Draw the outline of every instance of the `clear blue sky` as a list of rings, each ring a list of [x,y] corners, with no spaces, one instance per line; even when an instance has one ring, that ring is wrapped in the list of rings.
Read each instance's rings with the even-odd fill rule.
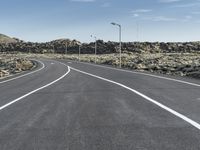
[[[80,40],[82,42],[89,42],[93,40],[90,36],[91,34],[96,35],[99,39],[115,41],[118,41],[118,31],[117,27],[110,25],[110,22],[116,22],[122,24],[123,38],[122,36],[123,41],[170,41],[200,41],[200,0],[0,0],[0,33],[19,38],[26,41],[42,42],[60,38],[67,38]]]

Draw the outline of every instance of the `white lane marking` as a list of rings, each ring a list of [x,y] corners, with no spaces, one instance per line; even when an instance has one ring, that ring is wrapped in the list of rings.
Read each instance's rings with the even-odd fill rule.
[[[74,68],[70,67],[71,69],[84,74],[100,79],[111,83],[115,84],[124,88],[135,93],[136,94],[153,103],[163,109],[178,117],[187,122],[193,126],[200,130],[200,124],[187,117],[180,113],[166,106],[159,102],[158,102],[155,100],[139,92],[138,91],[131,88],[127,86],[122,84],[108,79],[95,75],[79,70]]]
[[[0,84],[8,82],[14,80],[24,77],[37,72],[45,68],[45,67],[44,63],[38,60],[35,60],[42,64],[42,67],[40,69],[30,72],[26,74],[20,75],[22,76],[17,76],[17,77],[6,80],[0,82]]]
[[[51,63],[52,66],[54,63]]]
[[[63,75],[59,78],[48,84],[39,88],[32,91],[14,100],[0,107],[0,111],[9,106],[17,102],[30,95],[34,93],[47,87],[57,82],[62,79],[68,74],[69,74],[70,70],[69,66],[68,69],[68,71]]]
[[[72,62],[67,62],[70,64],[72,64]]]
[[[119,71],[131,73],[136,74],[148,76],[157,78],[161,79],[170,80],[168,81],[173,81],[186,84],[194,86],[200,87],[200,84],[198,84],[186,81],[175,79],[167,77],[164,77],[156,75],[149,74],[145,73],[132,71],[126,70],[115,68],[105,66],[92,64],[83,62],[79,62],[81,63],[90,65],[95,66],[101,67],[104,68],[111,69]]]

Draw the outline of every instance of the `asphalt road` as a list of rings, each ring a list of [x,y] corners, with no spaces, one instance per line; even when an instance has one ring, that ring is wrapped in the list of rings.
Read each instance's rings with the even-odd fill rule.
[[[98,66],[85,63],[81,63],[65,61],[60,62],[52,60],[39,60],[43,62],[35,72],[28,74],[24,76],[18,75],[17,78],[13,77],[9,79],[0,80],[0,150],[200,150],[200,80],[189,79],[177,77],[172,79],[167,76],[162,77],[123,70],[119,70],[103,66]]]

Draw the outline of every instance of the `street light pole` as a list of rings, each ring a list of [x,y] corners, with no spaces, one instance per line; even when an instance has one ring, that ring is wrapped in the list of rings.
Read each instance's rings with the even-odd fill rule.
[[[97,40],[96,36],[91,35],[91,37],[94,37],[95,41],[95,64],[97,61]]]
[[[81,45],[79,45],[79,63],[80,61],[80,57],[81,49]]]
[[[68,52],[68,44],[66,42],[66,47],[65,54],[69,53]]]
[[[121,55],[122,51],[121,53],[122,49],[121,51],[122,47],[121,36],[121,25],[116,23],[111,23],[111,24],[119,27],[119,43],[120,57],[120,69],[121,67]]]
[[[55,50],[54,43],[52,46],[53,50],[53,54],[55,54]]]
[[[120,69],[121,67],[121,57],[122,59],[121,54],[121,49],[122,45],[121,40],[121,25],[119,25],[119,36],[120,48]]]

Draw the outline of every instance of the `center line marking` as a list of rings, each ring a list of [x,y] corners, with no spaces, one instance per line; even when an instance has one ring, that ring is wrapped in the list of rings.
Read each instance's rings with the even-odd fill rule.
[[[141,93],[140,92],[133,89],[123,84],[107,79],[96,75],[85,72],[71,67],[69,67],[73,70],[93,77],[96,78],[112,83],[120,86],[128,90],[133,92],[138,95],[151,102],[163,109],[178,117],[187,122],[193,126],[200,130],[200,124],[191,119],[184,115],[170,108],[155,100]]]

